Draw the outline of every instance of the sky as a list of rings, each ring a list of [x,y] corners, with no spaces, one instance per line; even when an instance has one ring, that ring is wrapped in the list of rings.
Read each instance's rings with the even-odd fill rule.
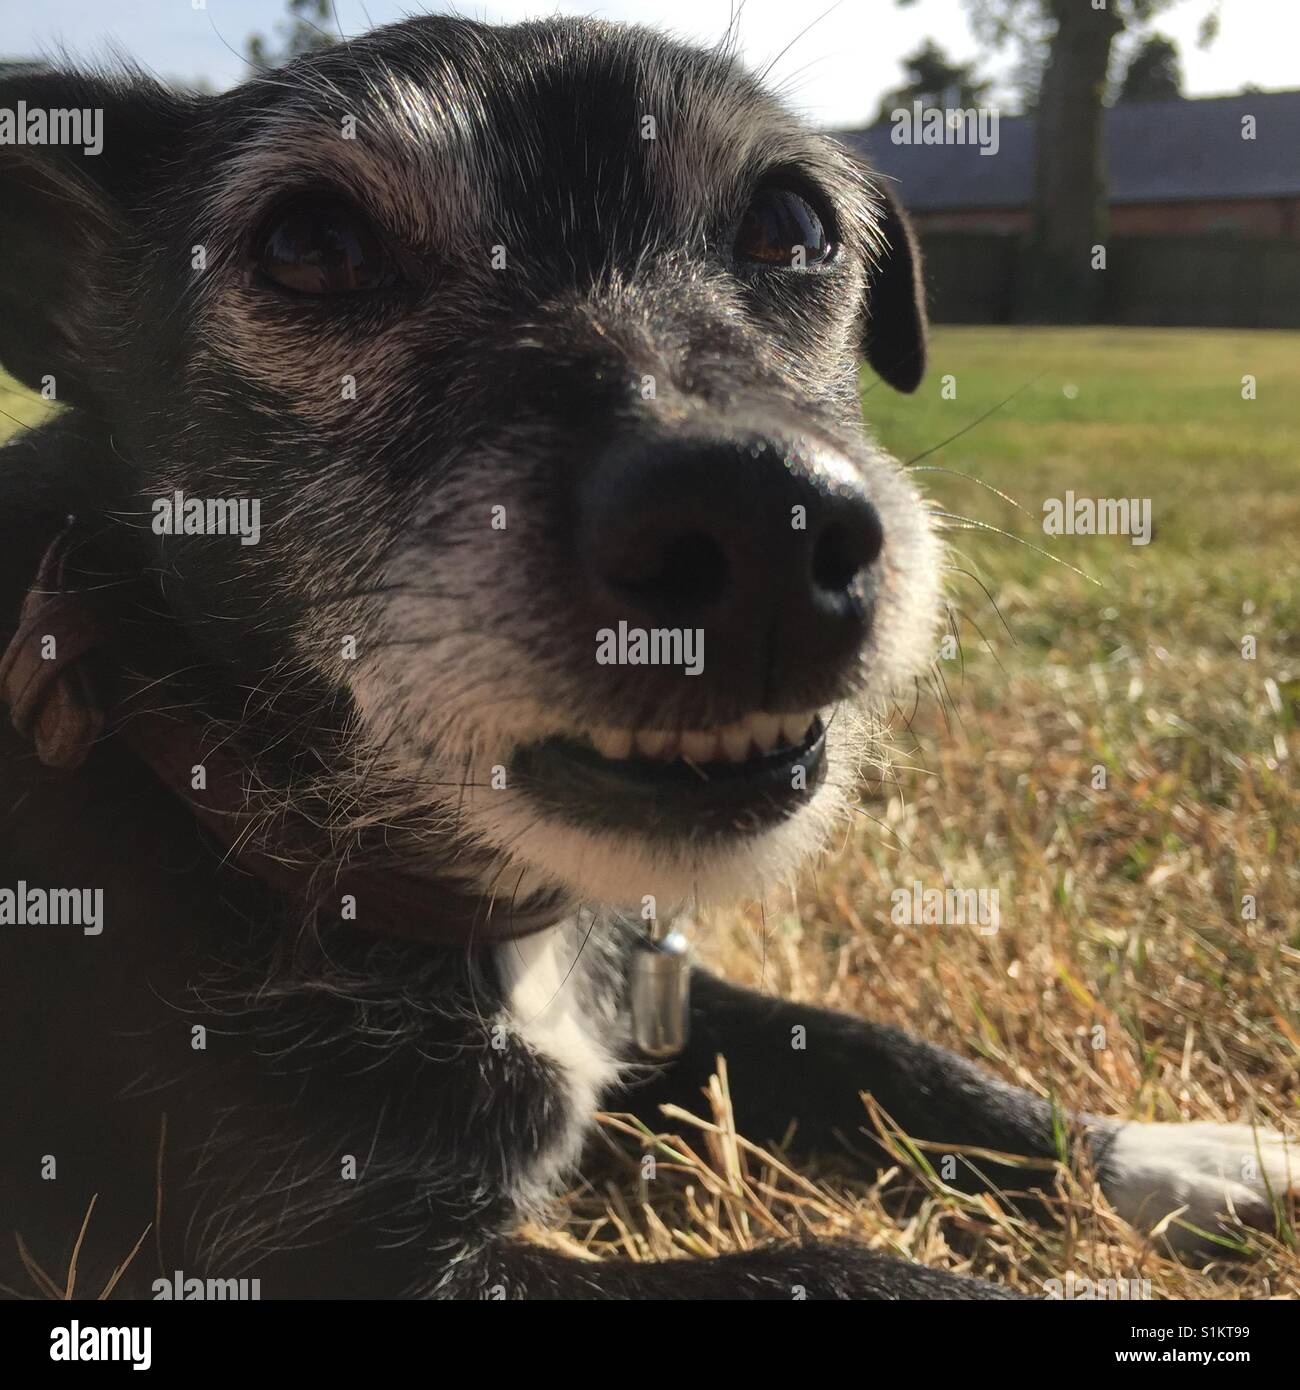
[[[772,79],[784,85],[789,101],[821,126],[845,128],[864,124],[874,113],[881,93],[901,82],[900,58],[931,36],[953,57],[965,61],[980,56],[960,0],[916,0],[904,9],[887,0],[744,0],[740,30],[742,55],[754,67],[776,60]],[[0,0],[0,57],[49,56],[63,46],[76,57],[89,61],[107,57],[111,42],[162,77],[229,86],[248,74],[241,57],[247,36],[258,29],[271,36],[285,7],[273,0]],[[1249,82],[1268,90],[1300,87],[1300,0],[1223,0],[1220,37],[1207,52],[1196,48],[1197,25],[1216,0],[1182,0],[1156,24],[1179,44],[1188,95],[1233,93]],[[462,0],[456,5],[428,0],[336,0],[342,32],[352,35],[409,13],[453,11],[472,18],[506,21],[561,12],[653,23],[708,44],[720,37],[738,0],[574,0],[573,4],[530,0]],[[983,71],[997,77],[1007,65],[985,61]]]

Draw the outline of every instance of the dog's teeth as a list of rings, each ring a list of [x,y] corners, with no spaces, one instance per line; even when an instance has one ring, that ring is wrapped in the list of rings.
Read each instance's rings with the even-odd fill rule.
[[[601,756],[610,760],[624,760],[630,756],[633,746],[633,736],[630,731],[604,728],[595,728],[589,731],[590,741]]]
[[[750,721],[741,721],[724,727],[719,733],[724,757],[730,762],[739,763],[747,760],[753,739],[752,727]]]
[[[776,715],[758,714],[749,717],[746,723],[753,741],[759,752],[765,754],[773,751],[780,741],[782,721],[781,717]]]
[[[717,731],[683,731],[679,738],[679,750],[682,757],[697,763],[703,763],[713,761],[719,741]]]
[[[802,744],[808,736],[818,716],[816,711],[802,714],[779,715],[757,714],[721,727],[703,730],[666,731],[646,730],[634,731],[602,727],[592,728],[587,735],[590,743],[601,756],[612,761],[622,761],[634,756],[669,762],[679,757],[697,764],[720,762],[743,763],[751,757]]]
[[[803,713],[789,714],[782,717],[781,728],[781,741],[784,746],[795,747],[801,745],[807,736],[816,717],[816,713]]]
[[[637,732],[635,736],[635,745],[638,752],[647,757],[657,759],[665,757],[673,737],[670,732],[664,731],[643,730]]]

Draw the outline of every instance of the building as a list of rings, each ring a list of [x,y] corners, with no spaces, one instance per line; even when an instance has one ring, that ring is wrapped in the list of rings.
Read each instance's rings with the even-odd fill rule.
[[[1106,110],[1104,124],[1110,231],[1115,236],[1196,234],[1222,232],[1300,240],[1300,90],[1175,101],[1122,103]],[[889,123],[840,134],[840,138],[863,155],[874,168],[894,179],[902,200],[921,230],[1025,232],[1031,225],[1036,139],[1033,117],[1017,116],[999,120],[997,153],[989,157],[970,144],[893,144]],[[1245,118],[1254,117],[1254,139],[1242,139]]]
[[[1105,266],[1094,310],[1098,322],[1221,327],[1300,327],[1300,90],[1215,98],[1120,104],[1103,113],[1108,215]],[[1029,313],[1027,244],[1033,223],[1036,129],[1032,116],[1000,118],[996,130],[996,153],[983,154],[969,125],[966,143],[894,143],[891,122],[838,136],[891,182],[921,235],[932,316],[947,322],[1015,322]]]

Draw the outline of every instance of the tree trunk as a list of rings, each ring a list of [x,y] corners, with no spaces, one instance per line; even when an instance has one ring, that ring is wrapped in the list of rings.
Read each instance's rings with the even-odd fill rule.
[[[1094,10],[1092,0],[1046,0],[1057,25],[1042,83],[1037,114],[1035,219],[1026,317],[1040,322],[1081,323],[1090,321],[1097,296],[1099,270],[1092,269],[1093,246],[1102,243],[1106,232],[1106,183],[1102,142],[1104,112],[1102,103],[1112,38],[1125,26],[1111,6]]]

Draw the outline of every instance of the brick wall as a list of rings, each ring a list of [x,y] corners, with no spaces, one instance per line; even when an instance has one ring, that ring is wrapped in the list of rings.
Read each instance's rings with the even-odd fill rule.
[[[1174,236],[1232,232],[1241,235],[1300,240],[1300,197],[1217,201],[1116,204],[1110,207],[1110,232],[1118,236]],[[1009,234],[1029,231],[1033,222],[1030,210],[1021,208],[929,210],[913,215],[920,231],[940,233],[972,231]]]
[[[1251,236],[1300,239],[1300,197],[1185,203],[1156,203],[1113,205],[1110,209],[1110,228],[1115,235],[1157,236],[1197,234],[1229,231]]]

